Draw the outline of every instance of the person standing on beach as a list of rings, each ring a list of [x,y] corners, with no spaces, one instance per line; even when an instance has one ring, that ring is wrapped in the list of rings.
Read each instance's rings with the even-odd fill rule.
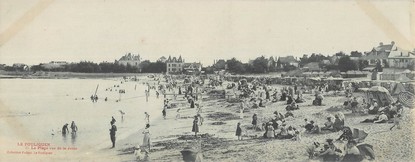
[[[145,91],[146,102],[148,102],[149,92],[150,91],[146,90]]]
[[[197,114],[196,116],[194,116],[193,124],[192,128],[192,132],[195,132],[195,137],[197,137],[197,133],[199,132],[199,127],[198,123],[199,123]]]
[[[159,93],[160,92],[156,91],[156,96],[158,100],[159,97]]]
[[[166,119],[166,113],[167,105],[165,104],[163,109],[162,112],[163,118]]]
[[[143,113],[145,114],[145,120],[146,124],[149,124],[149,116],[150,116],[147,112]]]
[[[237,123],[236,135],[238,138],[238,140],[242,140],[241,136],[242,132],[242,130],[240,126],[240,122]]]
[[[148,152],[150,152],[151,143],[150,136],[149,127],[151,126],[148,124],[146,124],[146,126],[142,133],[144,134],[143,139],[142,147],[144,147],[142,148],[148,147]]]
[[[112,147],[110,148],[114,148],[115,146],[116,138],[115,134],[116,135],[117,128],[115,124],[115,121],[111,121],[110,124],[111,122],[111,128],[109,129],[110,133],[110,138],[112,143]]]
[[[239,109],[240,113],[240,119],[243,119],[244,115],[243,114],[244,108],[244,104],[242,101],[240,104],[240,111]]]
[[[253,116],[252,115],[252,120],[253,130],[256,131],[257,129],[257,115],[255,112]]]

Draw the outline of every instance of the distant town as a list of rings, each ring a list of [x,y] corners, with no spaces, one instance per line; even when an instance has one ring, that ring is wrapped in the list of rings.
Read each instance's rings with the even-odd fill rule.
[[[326,56],[318,53],[305,54],[301,57],[288,56],[280,57],[279,56],[267,58],[263,56],[258,57],[245,63],[239,61],[236,57],[231,59],[225,60],[224,59],[212,60],[213,65],[207,65],[203,66],[200,62],[187,62],[180,56],[163,56],[153,62],[144,59],[138,54],[128,53],[113,62],[106,62],[96,63],[88,61],[83,61],[75,63],[71,63],[64,61],[52,61],[48,63],[41,63],[37,65],[28,65],[21,63],[15,63],[10,66],[3,64],[0,65],[0,70],[8,72],[31,72],[35,73],[42,72],[68,72],[91,73],[151,73],[184,74],[193,75],[218,73],[239,74],[264,74],[272,72],[284,72],[288,76],[294,76],[307,75],[311,76],[334,75],[340,75],[350,77],[361,77],[367,75],[374,71],[382,72],[385,68],[385,78],[390,72],[392,79],[397,79],[394,75],[398,72],[400,73],[405,72],[410,73],[414,70],[415,56],[415,51],[408,51],[401,48],[393,42],[387,43],[380,43],[365,52],[353,51],[348,54],[341,52]]]

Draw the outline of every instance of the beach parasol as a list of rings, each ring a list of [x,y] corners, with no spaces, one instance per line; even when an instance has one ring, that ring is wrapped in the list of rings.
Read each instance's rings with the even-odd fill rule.
[[[363,142],[363,140],[368,136],[368,132],[367,134],[364,130],[362,130],[355,128],[354,128],[352,132],[352,139],[359,143],[362,142]]]
[[[414,94],[411,93],[406,91],[404,91],[398,94],[398,101],[405,106],[411,108],[411,110],[414,106],[414,96],[415,98]]]

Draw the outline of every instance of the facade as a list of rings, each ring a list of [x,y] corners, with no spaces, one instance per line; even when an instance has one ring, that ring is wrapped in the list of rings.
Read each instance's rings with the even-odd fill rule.
[[[320,72],[322,70],[319,66],[319,62],[311,62],[306,64],[303,66],[303,68],[304,70],[310,72]]]
[[[170,55],[169,57],[166,61],[166,72],[169,74],[175,74],[182,73],[183,71],[184,61],[180,55],[179,58],[173,57],[173,59]]]
[[[284,68],[286,66],[291,65],[297,67],[299,67],[299,61],[298,61],[292,56],[287,56],[285,57],[279,57],[277,61],[277,67],[280,68]]]
[[[415,62],[415,57],[414,53],[407,51],[401,50],[397,50],[395,51],[391,51],[388,58],[388,63],[389,67],[398,68],[408,68],[408,70],[411,66],[413,68],[413,66]]]
[[[52,69],[61,68],[66,65],[68,65],[68,62],[64,61],[51,61],[51,62],[43,64],[40,66],[46,69]]]
[[[141,59],[139,54],[136,55],[129,53],[123,56],[117,61],[116,62],[117,64],[126,66],[128,65],[132,66],[139,67],[140,62],[141,64]]]
[[[415,54],[412,52],[404,50],[396,46],[395,42],[392,41],[390,44],[384,44],[381,42],[378,46],[373,48],[370,52],[366,52],[365,55],[359,59],[367,61],[368,65],[371,66],[375,66],[379,61],[384,67],[395,68],[407,68],[413,66],[415,62]]]
[[[183,72],[187,74],[198,74],[200,73],[202,68],[202,64],[200,63],[184,63],[183,66]]]

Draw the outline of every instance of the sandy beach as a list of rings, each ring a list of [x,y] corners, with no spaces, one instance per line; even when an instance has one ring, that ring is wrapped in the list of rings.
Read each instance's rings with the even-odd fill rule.
[[[239,113],[239,103],[232,103],[224,99],[214,99],[204,92],[201,104],[203,112],[199,113],[205,119],[200,128],[199,138],[195,139],[192,130],[193,117],[197,112],[196,108],[190,108],[189,103],[180,94],[174,102],[172,96],[166,95],[176,107],[167,110],[167,119],[162,118],[163,94],[157,99],[154,91],[150,91],[149,101],[145,102],[144,91],[146,87],[141,83],[157,83],[151,78],[141,77],[139,82],[123,82],[119,79],[76,79],[54,80],[29,80],[20,80],[6,79],[0,80],[1,91],[11,93],[1,95],[2,107],[1,125],[7,125],[1,128],[0,140],[7,145],[0,146],[0,151],[19,150],[15,143],[22,141],[48,142],[55,146],[65,146],[78,148],[72,151],[55,151],[50,155],[7,156],[0,159],[2,161],[16,160],[21,161],[91,161],[135,161],[134,148],[142,143],[143,136],[142,131],[145,125],[144,112],[150,112],[150,128],[152,147],[149,156],[149,161],[182,161],[181,150],[188,146],[198,147],[203,155],[204,161],[309,161],[305,148],[315,141],[323,142],[329,138],[337,139],[342,132],[337,132],[325,134],[307,134],[303,133],[301,141],[270,139],[261,138],[264,131],[255,131],[251,129],[251,120],[254,113],[258,114],[259,123],[272,118],[274,110],[285,114],[286,102],[265,103],[266,107],[252,108],[245,108],[242,120]],[[375,115],[354,115],[349,111],[341,110],[346,116],[345,125],[364,130],[369,134],[364,143],[372,144],[376,155],[376,161],[413,161],[414,150],[413,113],[411,109],[405,108],[402,123],[402,129],[390,131],[389,127],[393,124],[369,124],[360,122],[367,118],[373,118]],[[326,116],[335,112],[326,110],[333,106],[340,106],[345,100],[344,94],[336,95],[326,94],[324,101],[324,106],[312,106],[311,102],[315,96],[311,94],[304,94],[305,102],[299,104],[300,110],[293,111],[294,117],[285,118],[287,124],[298,127],[304,124],[304,118],[314,121],[322,126]],[[64,123],[68,123],[73,120],[80,127],[76,139],[63,139],[58,132]],[[111,115],[117,120],[116,124],[118,128],[116,147],[112,150],[108,131]],[[235,135],[236,125],[240,121],[243,132],[243,140],[239,141]],[[100,84],[97,93],[100,97],[97,103],[92,103],[88,97],[95,91],[97,84]],[[125,89],[126,93],[121,95],[116,93],[116,89]],[[176,120],[177,108],[181,109],[180,118]],[[123,121],[118,110],[126,112]],[[50,136],[51,128],[58,133],[54,136]],[[226,89],[226,83],[221,87],[216,89]],[[274,88],[281,88],[281,85],[273,85]],[[104,97],[108,97],[108,101],[103,101]],[[84,88],[70,88],[78,86]],[[40,87],[31,87],[38,84]],[[24,93],[19,90],[26,89]],[[21,98],[24,102],[18,102]]]

